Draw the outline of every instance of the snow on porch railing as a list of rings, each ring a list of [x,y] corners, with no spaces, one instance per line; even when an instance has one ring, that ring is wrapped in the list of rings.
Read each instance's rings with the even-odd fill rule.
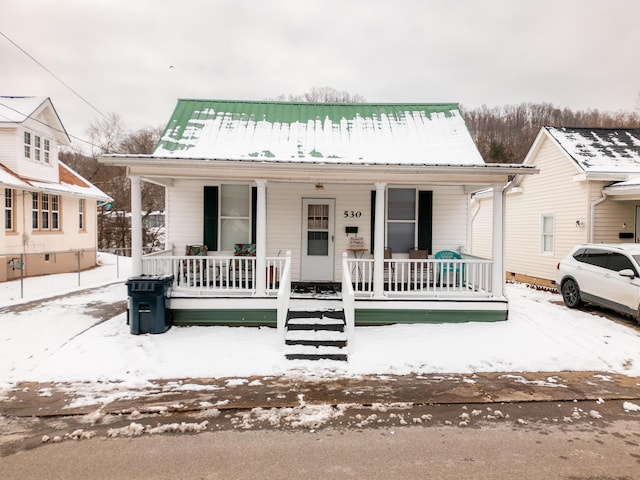
[[[143,273],[150,275],[174,274],[174,287],[224,292],[237,291],[255,292],[256,287],[255,276],[256,264],[255,257],[227,256],[145,256],[142,260]],[[282,257],[266,257],[266,287],[268,292],[275,293],[279,286],[286,259]]]
[[[345,318],[345,323],[347,338],[347,353],[352,355],[354,348],[355,326],[355,294],[351,277],[351,271],[349,267],[349,261],[347,252],[343,253],[342,267],[343,271],[342,280],[342,286],[341,290],[342,296],[342,301]]]
[[[372,284],[373,286],[374,263],[373,259],[357,259],[347,258],[346,262],[343,256],[343,272],[348,272],[351,280],[352,287],[355,293],[371,293],[373,290]]]
[[[475,257],[469,257],[461,259],[384,259],[384,293],[431,294],[451,293],[470,294],[492,294],[491,280],[492,260]],[[373,259],[347,259],[344,269],[349,272],[355,293],[373,294]]]
[[[278,341],[277,345],[278,351],[282,351],[284,349],[285,341],[285,333],[286,321],[291,293],[291,252],[287,251],[284,259],[283,268],[280,269],[281,275],[277,296],[277,335]]]

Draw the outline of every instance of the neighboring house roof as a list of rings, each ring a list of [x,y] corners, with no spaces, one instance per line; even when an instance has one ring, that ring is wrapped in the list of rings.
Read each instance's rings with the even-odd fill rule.
[[[10,169],[1,164],[0,165],[0,186],[7,188],[11,188],[29,190],[33,188],[29,185],[26,181],[22,179]]]
[[[23,124],[27,119],[32,118],[36,121],[42,123],[54,131],[56,136],[56,140],[61,144],[66,145],[70,144],[70,139],[49,97],[21,96],[0,96],[0,124]],[[49,106],[53,115],[46,122],[42,122],[34,117],[46,106]]]
[[[365,104],[266,102],[208,100],[182,100],[178,103],[153,156],[181,159],[203,159],[334,164],[423,165],[485,165],[465,125],[457,104]]]
[[[86,180],[62,162],[58,162],[59,176],[59,183],[32,180],[23,178],[4,166],[0,164],[0,186],[4,188],[20,189],[30,191],[41,191],[54,194],[91,198],[102,201],[110,201],[113,199]]]
[[[546,131],[575,162],[586,173],[621,173],[640,174],[640,129],[571,128],[563,127],[543,127]]]

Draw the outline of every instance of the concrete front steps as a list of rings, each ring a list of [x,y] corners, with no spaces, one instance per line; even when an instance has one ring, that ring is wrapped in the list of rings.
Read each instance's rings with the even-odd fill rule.
[[[288,312],[285,330],[285,358],[292,360],[298,359],[307,360],[325,360],[348,361],[344,311],[340,310],[326,309],[328,310],[292,310]]]

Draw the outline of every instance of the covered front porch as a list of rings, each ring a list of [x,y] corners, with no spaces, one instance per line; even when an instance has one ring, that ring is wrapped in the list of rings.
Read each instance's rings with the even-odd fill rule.
[[[298,358],[297,347],[322,345],[333,348],[353,347],[352,337],[355,325],[407,322],[496,321],[507,319],[503,256],[504,187],[514,176],[536,174],[535,166],[484,164],[456,104],[318,104],[201,100],[180,100],[153,155],[111,156],[100,158],[103,163],[126,166],[131,181],[133,274],[172,274],[174,280],[167,299],[175,323],[277,325],[281,344],[295,347],[290,358]],[[167,251],[151,257],[142,257],[141,218],[141,185],[143,181],[166,186]],[[488,188],[494,196],[490,254],[485,258],[470,257],[469,195]],[[295,288],[301,284],[334,286],[331,292],[304,293]],[[204,255],[185,255],[193,245],[203,246]],[[335,338],[331,332],[344,330],[349,338]],[[306,332],[319,332],[316,339]]]
[[[486,167],[469,173],[457,185],[450,171],[429,174],[430,184],[407,171],[406,179],[396,175],[392,184],[370,180],[381,173],[369,168],[368,177],[359,182],[340,182],[328,174],[311,182],[256,178],[252,181],[241,177],[192,180],[176,178],[169,183],[169,192],[202,191],[190,209],[174,205],[167,207],[169,233],[189,220],[190,228],[168,236],[173,242],[167,250],[144,257],[135,246],[137,226],[133,225],[134,239],[133,274],[173,275],[168,302],[175,324],[236,325],[259,325],[276,326],[283,331],[292,312],[341,311],[347,331],[358,325],[429,322],[502,321],[508,317],[508,303],[505,297],[502,252],[503,183],[493,183],[494,207],[493,258],[478,258],[465,253],[468,192],[489,180],[505,179],[501,167],[493,171]],[[220,211],[224,211],[225,185],[233,185],[236,191],[244,185],[253,198],[248,233],[233,240],[256,243],[235,243],[235,250],[224,245],[224,219],[211,220],[203,212],[191,213],[215,187]],[[181,254],[206,235],[206,222],[217,224],[218,249],[197,248],[198,254]],[[408,196],[409,202],[401,208],[412,210],[409,221],[396,222],[390,213],[395,192]],[[132,210],[139,209],[141,177],[132,176]],[[300,292],[299,285],[333,285],[332,292]],[[408,235],[391,235],[397,225],[411,228]],[[359,248],[352,248],[353,229],[365,244]],[[397,238],[406,238],[408,247],[398,247]],[[422,216],[426,216],[426,235],[420,225]],[[437,181],[439,175],[449,180],[445,185]],[[428,197],[428,208],[423,208],[423,197]]]

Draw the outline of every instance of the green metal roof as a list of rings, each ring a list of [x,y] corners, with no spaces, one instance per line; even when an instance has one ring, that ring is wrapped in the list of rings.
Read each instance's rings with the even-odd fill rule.
[[[153,155],[181,158],[281,161],[387,163],[479,164],[483,162],[464,124],[457,104],[403,104],[267,102],[180,99]]]

